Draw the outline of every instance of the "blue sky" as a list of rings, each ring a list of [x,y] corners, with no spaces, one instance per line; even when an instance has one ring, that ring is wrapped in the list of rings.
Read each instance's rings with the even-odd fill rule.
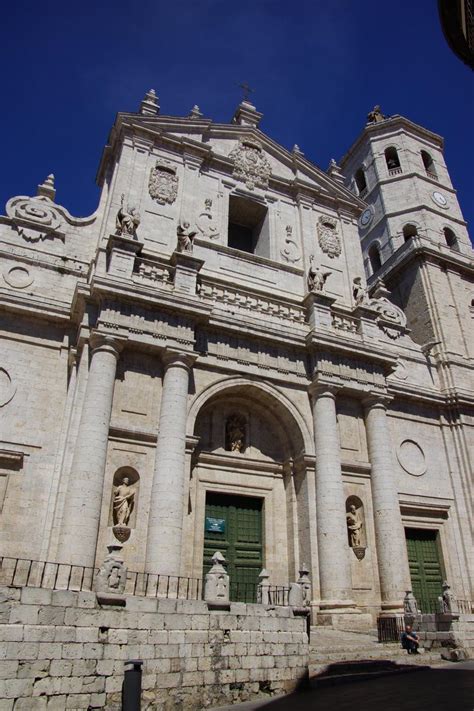
[[[237,83],[246,80],[255,90],[252,99],[264,117],[260,128],[289,149],[296,142],[308,157],[325,170],[331,157],[340,158],[362,130],[367,112],[378,102],[386,114],[400,113],[445,137],[447,162],[466,220],[474,221],[474,154],[472,141],[474,121],[474,75],[449,49],[440,30],[436,0],[400,0],[396,3],[377,0],[301,0],[297,2],[274,0],[244,0],[237,2],[218,0],[133,1],[27,2],[20,0],[3,12],[0,40],[2,79],[0,211],[10,196],[35,193],[36,185],[51,171],[56,175],[57,200],[78,217],[92,213],[99,199],[94,175],[116,111],[135,111],[148,88],[156,88],[164,115],[186,115],[196,102],[205,115],[217,121],[229,121],[241,96]]]

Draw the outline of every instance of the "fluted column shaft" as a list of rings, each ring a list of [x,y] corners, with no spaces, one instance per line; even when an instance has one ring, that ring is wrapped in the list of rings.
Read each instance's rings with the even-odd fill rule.
[[[174,575],[180,574],[185,483],[185,457],[186,435],[187,403],[190,370],[192,362],[188,354],[171,353],[165,356],[165,370],[162,392],[159,425],[149,519],[146,562],[146,571]]]
[[[335,396],[331,389],[319,388],[313,392],[313,408],[316,466],[316,507],[320,582],[322,606],[335,607],[346,606],[353,603],[349,600],[352,586],[345,509],[345,500],[341,469],[340,446],[337,426]]]
[[[386,414],[386,405],[381,399],[371,398],[365,402],[366,426],[371,474],[372,496],[374,515],[375,534],[382,602],[382,609],[400,609],[405,591],[411,588],[404,530],[401,519],[391,441]]]
[[[95,562],[97,540],[101,509],[104,476],[117,363],[121,346],[114,338],[93,336],[91,340],[92,353],[88,378],[67,491],[58,550],[58,561],[86,566],[93,566]]]

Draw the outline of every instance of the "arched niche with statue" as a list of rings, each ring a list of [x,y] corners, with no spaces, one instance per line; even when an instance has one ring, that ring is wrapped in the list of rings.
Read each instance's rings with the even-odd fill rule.
[[[133,467],[127,466],[123,466],[116,470],[113,480],[109,513],[109,523],[116,538],[123,543],[130,537],[131,530],[136,527],[136,514],[138,501],[140,481],[140,477],[138,473]]]
[[[366,530],[364,508],[363,504],[360,498],[354,495],[350,495],[346,501],[346,520],[348,539],[348,545],[353,551],[358,560],[363,560],[367,546]]]

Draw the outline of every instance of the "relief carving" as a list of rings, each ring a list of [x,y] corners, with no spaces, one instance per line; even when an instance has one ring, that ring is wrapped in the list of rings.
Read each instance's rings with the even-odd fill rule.
[[[196,221],[196,226],[203,237],[210,239],[217,239],[219,236],[219,232],[212,211],[212,199],[208,198],[205,201],[205,205],[203,210],[199,215]]]
[[[339,257],[341,253],[341,242],[337,232],[337,220],[331,217],[325,216],[320,216],[317,227],[319,245],[323,252],[329,256],[330,258]]]
[[[284,259],[288,262],[293,263],[299,261],[301,257],[300,251],[297,242],[293,239],[292,234],[293,229],[289,224],[286,228],[286,233],[285,246],[281,250],[281,254]]]
[[[174,203],[177,197],[179,179],[176,174],[176,167],[170,162],[164,159],[160,159],[156,161],[155,167],[151,171],[149,181],[149,195],[160,204],[170,204]]]
[[[122,545],[116,544],[107,546],[109,552],[107,556],[99,569],[95,582],[95,589],[99,602],[103,604],[125,604],[125,599],[123,595],[125,590],[127,575],[127,569],[121,556]]]
[[[0,408],[7,404],[12,400],[14,396],[16,391],[16,387],[12,381],[10,376],[6,369],[0,367]]]
[[[49,198],[42,196],[37,196],[30,198],[15,198],[9,202],[7,212],[13,219],[18,233],[25,240],[33,243],[58,236],[54,234],[60,226],[61,222],[60,216]]]
[[[233,177],[243,181],[251,191],[256,187],[267,189],[271,170],[270,163],[264,154],[260,143],[256,139],[240,137],[238,145],[230,152],[229,157],[234,163]]]

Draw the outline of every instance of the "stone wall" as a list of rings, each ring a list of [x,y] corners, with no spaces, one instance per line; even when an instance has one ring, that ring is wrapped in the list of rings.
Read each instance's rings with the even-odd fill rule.
[[[0,593],[0,711],[20,710],[105,708],[114,711],[120,711],[124,660],[143,658],[142,708],[159,711],[190,710],[291,690],[308,668],[308,643],[305,617],[295,617],[289,607],[266,608],[255,604],[231,603],[229,611],[209,611],[206,602],[135,597],[127,597],[126,607],[101,607],[97,602],[95,593],[40,589],[2,587]]]

